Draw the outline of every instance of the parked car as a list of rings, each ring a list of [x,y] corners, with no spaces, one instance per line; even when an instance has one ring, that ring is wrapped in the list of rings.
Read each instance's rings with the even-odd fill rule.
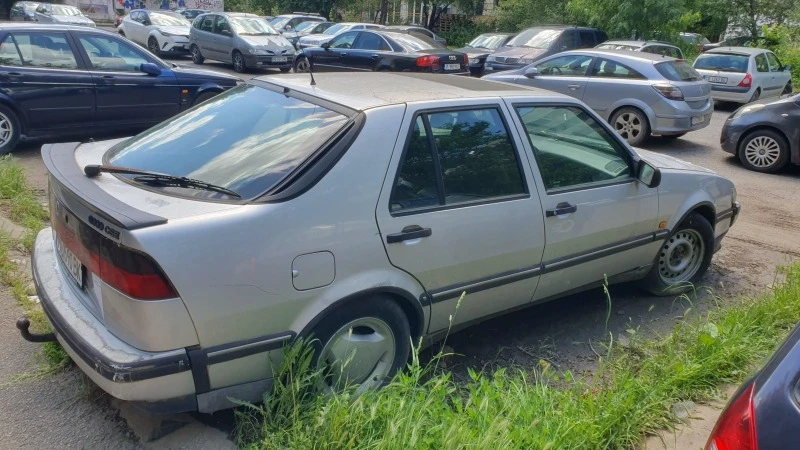
[[[184,9],[178,12],[187,19],[187,20],[192,21],[198,16],[202,14],[208,13],[212,12],[210,10],[198,9]]]
[[[798,409],[798,394],[800,390],[797,379],[800,372],[800,326],[796,326],[767,363],[758,373],[738,388],[719,417],[706,445],[705,450],[779,450],[800,448],[800,434],[795,432],[800,424],[800,413]]]
[[[777,172],[790,163],[800,165],[800,95],[786,96],[776,100],[763,100],[741,107],[728,117],[722,129],[720,142],[723,150],[737,156],[745,167],[752,170],[769,173]]]
[[[46,3],[40,3],[36,8],[34,14],[34,21],[44,23],[64,24],[81,26],[96,27],[95,22],[88,18],[76,7],[67,5]]]
[[[714,48],[727,47],[751,47],[755,46],[758,42],[758,38],[754,38],[750,36],[745,36],[741,37],[735,37],[726,39],[716,43],[703,44],[702,49],[703,53],[704,52]]]
[[[569,51],[541,60],[537,63],[523,69],[488,75],[484,78],[546,89],[572,96],[581,100],[607,120],[616,131],[633,146],[641,145],[652,133],[668,138],[675,138],[709,125],[713,109],[709,84],[684,61],[644,52],[593,49]]]
[[[52,24],[43,25],[30,23],[14,22],[0,25],[0,153],[9,153],[21,138],[64,138],[70,136],[97,136],[105,134],[138,131],[156,124],[235,85],[238,79],[224,74],[178,68],[167,64],[120,36],[105,31]]]
[[[370,23],[337,23],[320,34],[311,34],[300,38],[297,43],[298,50],[310,47],[319,47],[341,33],[352,30],[365,30],[363,29],[376,30],[384,28],[384,26]]]
[[[299,53],[295,65],[295,72],[308,72],[310,67],[314,71],[385,71],[410,72],[428,72],[448,74],[468,74],[469,62],[466,54],[442,47],[437,43],[421,35],[400,31],[352,30],[340,34],[320,47],[306,48]]]
[[[283,72],[289,72],[295,63],[295,47],[266,21],[259,16],[241,13],[210,13],[198,17],[193,23],[190,34],[192,59],[195,64],[202,64],[206,58],[232,64],[235,71],[240,73],[254,68],[276,68]]]
[[[298,42],[301,37],[313,34],[321,34],[336,23],[332,22],[306,21],[308,22],[303,22],[294,27],[293,31],[288,31],[281,34],[296,47]]]
[[[707,38],[702,35],[698,33],[681,32],[678,37],[682,41],[687,44],[693,45],[699,53],[702,51],[704,45],[710,44],[710,42]]]
[[[599,29],[570,26],[553,26],[551,27],[533,27],[522,31],[506,43],[504,47],[486,58],[485,69],[487,73],[508,70],[518,69],[535,62],[541,59],[560,52],[574,49],[591,48],[607,40],[607,34]]]
[[[296,26],[303,22],[312,21],[322,22],[327,20],[318,14],[306,13],[294,13],[292,14],[280,15],[275,17],[269,22],[271,26],[281,33],[286,32],[290,32],[294,30]]]
[[[125,15],[117,15],[114,22],[114,28],[117,29],[118,29],[124,19],[127,15],[128,14],[123,14]]]
[[[740,103],[748,103],[763,98],[775,97],[792,92],[791,75],[791,67],[783,65],[775,55],[769,50],[744,47],[724,47],[710,50],[698,56],[693,66],[701,75],[711,83],[712,97],[716,100]]]
[[[409,73],[318,74],[312,86],[308,74],[260,77],[129,140],[49,145],[41,151],[50,182],[51,224],[35,238],[32,263],[34,285],[57,338],[81,369],[105,391],[124,400],[159,403],[160,408],[214,410],[235,406],[229,399],[261,401],[285,344],[313,335],[315,363],[330,370],[323,382],[333,391],[345,383],[359,385],[357,392],[379,387],[406,364],[413,342],[430,342],[487,317],[609,282],[638,280],[659,295],[676,295],[699,283],[739,210],[733,183],[713,172],[668,156],[631,149],[600,117],[572,97],[471,78]],[[462,292],[467,296],[454,314]]]
[[[9,17],[11,21],[35,21],[35,11],[39,4],[38,2],[26,1],[18,1],[13,4],[10,10]]]
[[[443,47],[447,47],[447,40],[437,35],[432,31],[420,26],[404,25],[394,25],[386,27],[387,30],[396,30],[410,32],[420,34],[438,43]]]
[[[188,53],[190,45],[189,38],[191,23],[178,13],[165,11],[132,10],[123,20],[118,30],[119,34],[126,37],[134,42],[147,47],[150,52],[157,56],[161,56],[165,53],[170,52]]]
[[[653,41],[614,40],[612,41],[607,41],[595,47],[595,48],[607,50],[620,50],[637,51],[656,54],[670,57],[678,59],[685,59],[682,50],[678,47],[665,42]]]
[[[484,65],[487,57],[505,45],[514,35],[510,33],[485,33],[478,36],[461,48],[456,50],[465,53],[469,56],[470,66],[470,73],[475,76],[482,76],[484,73]]]

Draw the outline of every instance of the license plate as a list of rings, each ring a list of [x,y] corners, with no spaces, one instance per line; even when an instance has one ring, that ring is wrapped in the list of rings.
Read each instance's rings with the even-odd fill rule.
[[[281,63],[286,62],[288,61],[287,57],[273,57],[272,60],[273,63]]]
[[[444,67],[445,70],[459,70],[461,67],[461,65],[459,64],[445,64]]]
[[[727,83],[728,79],[727,77],[709,76],[707,80],[712,83]]]
[[[703,116],[699,116],[697,117],[692,117],[691,122],[692,125],[696,125],[704,122],[705,121],[705,117]]]
[[[59,256],[67,271],[81,289],[83,288],[83,267],[80,261],[63,243],[60,238],[56,238],[56,249]]]

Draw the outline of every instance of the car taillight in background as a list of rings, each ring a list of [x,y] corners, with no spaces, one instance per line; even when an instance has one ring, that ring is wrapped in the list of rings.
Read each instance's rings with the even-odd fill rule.
[[[740,87],[750,87],[752,83],[752,76],[748,73],[747,73],[744,78],[738,85]]]
[[[652,86],[658,92],[667,99],[680,101],[685,100],[682,91],[678,87],[667,84],[657,84]]]
[[[416,62],[416,66],[422,68],[430,68],[434,70],[438,70],[440,65],[438,56],[428,55],[430,56],[425,56],[417,58]]]
[[[466,54],[465,53],[463,60],[463,65],[466,67],[470,66],[469,65],[469,56]]]
[[[753,403],[754,384],[752,383],[741,392],[738,397],[733,400],[723,412],[716,424],[706,445],[706,450],[757,450],[754,408]]]

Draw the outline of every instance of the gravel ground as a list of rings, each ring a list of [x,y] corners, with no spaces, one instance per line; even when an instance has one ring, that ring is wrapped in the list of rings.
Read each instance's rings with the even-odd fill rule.
[[[676,141],[651,140],[643,148],[678,157],[712,169],[734,181],[744,210],[714,259],[704,284],[713,292],[702,288],[691,302],[649,296],[629,285],[612,286],[610,314],[603,290],[594,290],[488,321],[450,336],[446,343],[458,356],[448,358],[447,364],[458,376],[470,368],[531,367],[543,359],[559,369],[580,373],[594,368],[603,342],[631,328],[650,335],[667,332],[688,312],[703,311],[734,296],[755,294],[770,286],[778,274],[777,267],[800,257],[800,244],[795,231],[800,220],[800,205],[793,197],[800,189],[800,168],[791,168],[778,175],[766,175],[747,171],[734,158],[720,150],[718,141],[722,124],[735,107],[717,104],[710,126]],[[42,380],[4,385],[13,375],[34,370],[36,362],[31,359],[37,346],[23,341],[12,325],[20,313],[9,297],[0,293],[0,316],[5,327],[0,328],[0,448],[140,448],[105,396],[99,395],[82,380],[74,369]],[[224,438],[232,427],[232,415],[228,413],[200,419],[206,426],[196,421],[174,434],[149,444],[148,448],[217,448],[232,444]],[[25,167],[34,186],[46,190],[46,180],[36,144],[31,144],[15,153]],[[232,73],[229,66],[213,62],[205,64],[205,68]],[[171,60],[181,65],[194,66],[188,58]],[[277,70],[263,75],[276,76]]]

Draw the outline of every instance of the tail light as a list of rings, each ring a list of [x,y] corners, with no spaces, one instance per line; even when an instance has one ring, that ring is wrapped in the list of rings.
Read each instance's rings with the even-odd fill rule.
[[[416,62],[416,66],[420,68],[430,68],[434,70],[439,70],[439,60],[438,56],[428,55],[430,56],[425,56],[417,58]]]
[[[753,404],[753,398],[754,384],[750,384],[747,388],[742,391],[737,398],[730,403],[718,420],[706,445],[706,450],[757,450],[755,419]]]
[[[747,73],[743,79],[738,85],[740,87],[750,87],[752,83],[752,78],[751,74]]]
[[[652,86],[658,92],[667,99],[680,101],[685,100],[682,91],[678,87],[667,84],[657,84]]]
[[[468,67],[469,65],[469,56],[465,54],[463,60],[463,64]]]

